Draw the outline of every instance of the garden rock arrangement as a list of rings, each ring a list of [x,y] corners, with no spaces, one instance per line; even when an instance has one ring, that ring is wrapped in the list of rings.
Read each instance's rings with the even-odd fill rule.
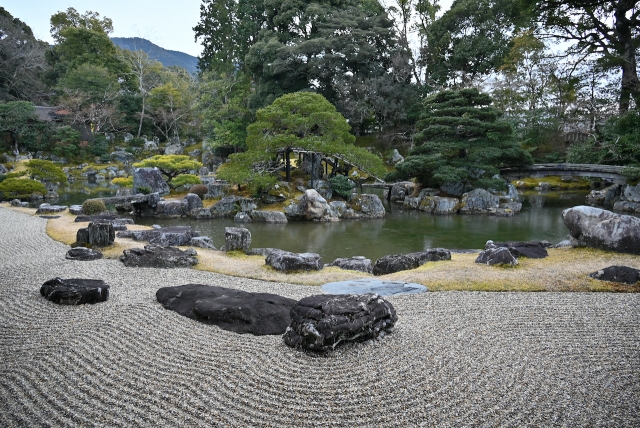
[[[109,294],[109,285],[102,280],[84,279],[67,279],[55,278],[45,282],[40,289],[40,294],[50,301],[55,303],[69,305],[92,304],[107,301]]]
[[[284,334],[283,339],[285,344],[298,350],[319,353],[325,353],[333,350],[339,345],[349,342],[380,338],[393,331],[394,326],[398,318],[394,307],[388,302],[376,294],[369,294],[357,295],[347,294],[345,295],[318,295],[302,298],[291,310],[291,323]]]
[[[430,261],[436,261],[451,260],[451,255],[450,251],[442,248],[435,248],[420,252],[412,253],[408,254],[392,255],[385,256],[377,260],[373,267],[373,275],[383,275],[393,273],[400,271],[414,269]]]
[[[225,330],[243,334],[247,333],[255,335],[279,335],[284,333],[291,320],[290,311],[298,301],[273,294],[265,293],[254,293],[233,289],[197,284],[188,284],[180,286],[160,288],[156,294],[157,300],[167,309],[173,310],[186,317],[208,324],[214,324]]]
[[[120,232],[116,235],[121,238],[129,238],[138,241],[143,241],[164,246],[181,246],[190,245],[192,238],[199,236],[190,226],[171,226],[146,230],[126,231]]]
[[[241,251],[247,253],[249,249],[251,242],[251,234],[249,230],[245,228],[225,227],[225,242],[224,251]]]
[[[311,221],[339,221],[338,213],[334,211],[324,198],[314,189],[307,189],[305,193],[289,203],[285,208],[285,213],[288,219]]]
[[[606,268],[605,268],[589,274],[588,276],[592,278],[604,281],[608,281],[622,283],[630,285],[637,285],[640,281],[640,270],[625,266],[611,266]]]
[[[170,194],[170,189],[168,185],[157,168],[134,168],[133,173],[133,194],[142,193],[148,194],[151,193],[158,193],[160,196]]]
[[[586,198],[586,204],[590,206],[597,207],[624,213],[640,213],[640,183],[634,185],[628,184],[622,185],[616,184],[601,190],[592,190]]]
[[[150,244],[145,246],[144,249],[136,248],[123,251],[123,255],[119,258],[125,266],[130,267],[174,268],[186,267],[190,267],[198,263],[197,252],[190,248],[184,251],[174,247],[168,247]]]
[[[42,203],[36,211],[36,214],[46,214],[57,213],[62,212],[68,209],[68,206],[51,205],[47,203]]]
[[[598,208],[583,206],[577,206],[563,211],[562,216],[564,223],[570,230],[571,242],[574,247],[584,246],[623,253],[640,254],[640,218],[626,215],[621,215]]]
[[[321,257],[315,253],[294,253],[281,250],[274,250],[267,255],[265,262],[268,265],[279,271],[286,272],[286,273],[299,271],[322,270],[323,268],[323,263]]]
[[[371,274],[373,271],[372,261],[362,256],[356,256],[349,258],[337,258],[332,262],[324,266],[327,267],[335,266],[341,269],[350,270],[354,270],[363,272]]]
[[[518,265],[518,261],[511,253],[508,248],[504,247],[498,247],[492,244],[488,244],[486,249],[480,253],[478,257],[476,258],[475,263],[485,264],[490,265],[505,265],[516,266]]]
[[[373,278],[363,278],[359,279],[328,283],[321,286],[322,291],[329,294],[363,294],[374,293],[382,296],[408,294],[414,294],[428,291],[424,285],[399,281],[386,281]]]
[[[101,214],[93,215],[78,215],[75,220],[75,222],[93,222],[108,223],[112,225],[115,231],[121,231],[126,230],[128,224],[134,224],[133,220],[129,218],[124,218],[118,217],[112,213],[106,212]]]
[[[78,229],[76,236],[76,245],[81,246],[90,245],[88,246],[106,247],[112,245],[115,240],[115,231],[113,225],[107,222],[91,222],[87,227]]]
[[[100,259],[103,257],[102,253],[96,250],[84,247],[76,247],[71,249],[66,253],[65,258],[70,260],[87,261],[95,260]]]
[[[506,247],[515,258],[523,257],[532,258],[544,258],[548,256],[548,253],[545,247],[546,243],[541,241],[537,241],[523,242],[519,241],[497,242],[490,241],[485,244],[485,249],[489,249],[491,247]]]

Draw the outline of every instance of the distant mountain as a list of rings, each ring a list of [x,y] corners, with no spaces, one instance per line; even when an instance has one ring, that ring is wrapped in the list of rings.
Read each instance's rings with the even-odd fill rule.
[[[141,50],[147,53],[151,59],[161,62],[165,67],[174,66],[174,65],[182,67],[192,74],[197,73],[197,68],[198,58],[179,51],[167,50],[145,39],[137,37],[128,38],[120,37],[111,38],[113,43],[121,48],[134,51]]]

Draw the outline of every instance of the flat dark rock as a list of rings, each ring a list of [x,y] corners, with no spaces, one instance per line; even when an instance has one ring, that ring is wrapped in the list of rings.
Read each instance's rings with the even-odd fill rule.
[[[60,218],[60,216],[52,215],[39,215],[40,218],[47,219],[56,219]]]
[[[281,250],[274,250],[268,254],[264,263],[279,271],[288,272],[318,270],[323,270],[324,265],[320,256],[315,253],[294,253]]]
[[[98,251],[84,247],[77,247],[71,249],[67,252],[65,257],[66,259],[84,261],[89,261],[99,259],[103,257],[102,253]]]
[[[428,290],[424,285],[399,281],[386,281],[370,278],[359,279],[344,281],[328,283],[321,286],[322,291],[331,294],[363,294],[374,293],[381,296],[422,293]]]
[[[189,267],[195,265],[198,261],[196,256],[197,252],[191,248],[184,251],[174,247],[166,247],[158,245],[148,244],[143,249],[139,248],[128,249],[123,251],[123,255],[119,259],[128,267],[143,267],[166,268],[172,268]]]
[[[172,226],[155,229],[146,230],[126,231],[118,232],[117,237],[133,239],[137,241],[145,241],[154,244],[166,246],[184,246],[189,245],[192,238],[199,235],[189,226]]]
[[[295,300],[268,293],[253,293],[240,290],[197,284],[188,284],[174,287],[165,287],[158,290],[156,294],[157,300],[167,309],[171,309],[186,317],[208,324],[214,324],[225,330],[243,334],[248,333],[255,335],[280,335],[284,333],[291,320],[290,313],[292,307],[297,303]]]
[[[77,278],[68,279],[54,278],[44,283],[40,289],[40,294],[47,299],[55,303],[68,305],[91,304],[102,302],[108,300],[110,286],[101,280],[85,279],[75,279]]]
[[[326,294],[312,296],[301,299],[291,310],[291,323],[283,337],[285,344],[298,350],[325,353],[333,350],[339,345],[349,342],[366,340],[384,337],[388,333],[392,332],[397,318],[396,311],[390,303],[376,294],[355,295],[351,294],[335,295]]]
[[[534,258],[544,258],[548,256],[548,253],[543,242],[539,241],[520,242],[518,241],[510,241],[506,242],[494,242],[493,244],[497,247],[507,247],[512,255],[517,258],[521,257]]]
[[[592,278],[604,281],[608,281],[628,284],[629,285],[634,285],[640,281],[640,270],[625,266],[611,266],[589,274],[588,276]]]
[[[449,250],[441,248],[434,248],[419,252],[407,254],[391,255],[385,256],[377,260],[373,267],[373,274],[377,276],[393,273],[406,270],[414,269],[430,261],[442,261],[451,259],[451,253]]]
[[[354,270],[363,272],[368,273],[373,273],[373,269],[371,260],[366,258],[362,256],[355,256],[350,258],[338,258],[334,260],[334,261],[324,266],[329,267],[334,266],[346,270]]]

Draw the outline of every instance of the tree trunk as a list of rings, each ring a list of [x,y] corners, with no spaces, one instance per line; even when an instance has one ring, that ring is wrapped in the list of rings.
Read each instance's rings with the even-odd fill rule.
[[[622,4],[626,2],[621,2],[615,13],[615,30],[621,43],[617,50],[620,55],[622,72],[621,86],[621,90],[619,102],[619,111],[621,114],[625,113],[629,110],[631,97],[635,102],[636,108],[640,107],[640,82],[638,78],[636,54],[633,39],[631,24],[630,20],[626,16],[627,11],[631,9],[630,4]]]
[[[291,181],[290,168],[290,156],[291,150],[286,148],[285,153],[286,175],[286,181],[289,182]]]
[[[139,124],[139,130],[138,128],[137,138],[140,138],[142,123],[143,125],[143,121],[145,110],[145,99],[143,95],[142,100],[142,105],[141,116]]]

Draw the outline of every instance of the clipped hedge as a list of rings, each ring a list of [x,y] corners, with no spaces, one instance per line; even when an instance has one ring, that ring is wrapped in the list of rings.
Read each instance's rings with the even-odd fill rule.
[[[99,200],[86,200],[82,205],[82,210],[85,215],[94,215],[102,213],[108,210],[107,209],[103,201]]]
[[[7,178],[0,183],[0,196],[4,199],[24,199],[29,198],[34,194],[38,194],[43,195],[47,193],[47,189],[43,183],[35,180],[16,178]]]

